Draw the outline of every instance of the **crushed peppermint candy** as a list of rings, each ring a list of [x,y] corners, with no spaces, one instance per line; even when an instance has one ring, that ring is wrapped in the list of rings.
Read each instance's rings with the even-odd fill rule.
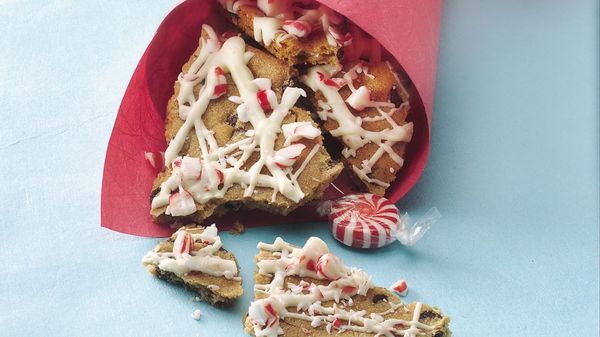
[[[401,279],[393,284],[390,288],[399,295],[404,297],[405,296],[407,295],[408,291],[408,287],[406,281],[403,279]]]
[[[146,159],[148,164],[155,170],[159,172],[163,169],[164,165],[164,152],[145,152],[144,155]]]
[[[201,311],[198,309],[197,309],[192,312],[191,317],[195,320],[199,320],[201,316]]]
[[[369,275],[357,268],[347,268],[339,259],[329,252],[327,245],[319,238],[311,237],[302,248],[296,247],[278,237],[273,244],[259,243],[258,248],[270,252],[275,259],[262,259],[257,262],[259,274],[272,276],[267,284],[256,283],[254,291],[267,296],[251,302],[248,312],[248,321],[252,324],[255,336],[276,337],[285,333],[280,321],[290,318],[308,321],[313,329],[323,329],[328,333],[341,333],[345,331],[373,334],[379,336],[409,336],[414,337],[431,329],[431,327],[419,321],[421,310],[421,303],[416,304],[412,320],[404,320],[393,318],[387,319],[383,316],[406,308],[402,303],[386,302],[391,308],[381,313],[368,313],[364,310],[358,311],[344,308],[353,304],[352,297],[358,295],[365,296],[373,286]],[[286,276],[295,276],[327,281],[318,285],[301,280],[299,284],[285,283]],[[333,306],[325,306],[321,303],[334,300]],[[288,307],[296,309],[291,311]]]

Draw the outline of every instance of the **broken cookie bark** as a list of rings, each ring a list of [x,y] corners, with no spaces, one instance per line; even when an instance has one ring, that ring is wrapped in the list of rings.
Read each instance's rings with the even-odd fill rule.
[[[171,283],[182,285],[196,293],[205,301],[215,306],[230,306],[243,294],[242,283],[239,273],[239,267],[233,254],[224,249],[215,225],[206,228],[199,226],[189,226],[183,227],[173,234],[171,238],[160,243],[151,251],[145,255],[142,261],[150,273]]]
[[[305,90],[289,86],[296,71],[265,52],[249,46],[238,35],[221,40],[211,27],[204,25],[199,48],[184,67],[175,85],[175,93],[169,102],[166,120],[166,137],[169,144],[165,154],[165,168],[154,182],[151,204],[153,219],[159,223],[200,223],[209,216],[242,207],[260,209],[284,215],[309,201],[320,197],[327,186],[342,171],[342,165],[333,161],[322,145],[322,134],[308,112],[295,106],[299,97],[306,96]]]
[[[232,21],[247,35],[279,59],[301,70],[303,83],[314,90],[309,95],[313,103],[311,109],[322,121],[322,128],[338,139],[344,148],[342,154],[346,168],[362,191],[383,195],[394,180],[404,164],[407,146],[412,137],[413,124],[407,120],[410,108],[408,93],[396,71],[385,60],[389,58],[378,41],[350,21],[318,2],[309,0],[220,0]]]
[[[273,244],[259,243],[260,252],[257,257],[257,271],[255,275],[255,300],[251,304],[244,322],[246,332],[254,336],[275,337],[279,335],[290,336],[363,336],[450,337],[451,333],[448,327],[449,318],[443,315],[439,309],[420,303],[403,304],[393,293],[386,289],[374,286],[369,275],[360,269],[347,267],[334,255],[330,252],[326,244],[318,238],[312,236],[302,248],[289,244],[278,237]]]
[[[396,178],[398,172],[403,166],[407,145],[413,136],[413,123],[406,120],[410,107],[407,92],[390,64],[386,62],[370,62],[358,61],[342,69],[329,66],[317,66],[309,68],[306,74],[301,77],[302,82],[312,89],[310,96],[324,129],[343,144],[342,159],[348,171],[352,173],[356,183],[364,190],[379,195],[384,195],[385,191]]]

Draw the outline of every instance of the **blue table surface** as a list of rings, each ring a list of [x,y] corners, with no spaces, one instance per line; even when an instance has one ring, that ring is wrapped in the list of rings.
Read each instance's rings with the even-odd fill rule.
[[[372,275],[375,282],[386,287],[401,277],[410,283],[409,301],[417,300],[438,305],[452,318],[451,326],[455,336],[597,336],[599,311],[599,145],[598,2],[593,0],[571,1],[447,1],[444,9],[430,162],[419,184],[397,205],[417,217],[436,205],[444,216],[417,246],[409,250],[398,244],[378,251],[357,252],[335,243],[324,223],[251,229],[238,238],[223,233],[224,244],[239,257],[246,295],[229,311],[190,301],[192,294],[148,276],[139,260],[157,241],[120,234],[100,227],[100,191],[104,154],[114,118],[131,73],[161,20],[174,5],[174,1],[61,1],[0,0],[0,187],[1,239],[0,250],[0,336],[244,336],[240,320],[252,297],[253,257],[257,241],[272,241],[278,234],[299,245],[311,235],[321,236],[348,264],[362,267]],[[205,315],[197,322],[189,316],[197,308]]]

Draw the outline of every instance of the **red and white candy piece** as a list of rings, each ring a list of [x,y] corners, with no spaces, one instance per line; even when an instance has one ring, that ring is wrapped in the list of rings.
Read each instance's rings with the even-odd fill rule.
[[[257,92],[257,98],[258,102],[260,105],[262,110],[266,112],[273,110],[274,103],[276,102],[276,96],[273,90],[268,89],[266,90],[261,90]]]
[[[157,173],[161,171],[164,166],[164,152],[145,152],[144,155],[147,162]]]
[[[343,33],[340,29],[333,26],[329,26],[328,30],[331,35],[339,46],[345,46],[343,47],[350,45],[352,42],[352,36],[349,32]]]
[[[179,158],[175,161],[180,163],[178,167],[179,167],[180,172],[183,179],[197,180],[201,178],[202,172],[202,163],[200,158],[185,156],[180,159]]]
[[[350,106],[359,111],[361,111],[370,105],[371,99],[371,93],[369,89],[365,86],[360,86],[357,90],[353,91],[351,95],[345,100]]]
[[[197,210],[196,205],[192,195],[181,187],[179,187],[179,191],[174,193],[170,195],[169,200],[169,205],[165,213],[169,215],[176,216],[185,216],[193,213]]]
[[[304,144],[297,143],[280,149],[280,150],[276,151],[273,157],[273,162],[279,167],[283,169],[286,168],[291,167],[295,162],[302,152],[306,147]]]
[[[282,29],[288,33],[295,36],[299,37],[303,37],[307,36],[312,32],[312,28],[311,24],[305,21],[299,20],[287,20],[283,22]]]
[[[329,253],[327,253],[320,256],[317,261],[316,266],[317,275],[326,279],[331,280],[336,280],[340,278],[345,275],[345,269],[340,259],[334,255]]]
[[[302,249],[300,253],[299,264],[300,276],[306,275],[307,270],[309,276],[311,272],[317,272],[317,264],[320,257],[325,254],[329,252],[327,245],[321,240],[311,236]]]
[[[282,129],[285,140],[286,138],[285,144],[288,145],[294,142],[303,138],[308,139],[313,139],[321,135],[321,131],[317,128],[310,122],[296,122],[282,125]]]
[[[401,279],[393,284],[390,288],[401,296],[406,296],[408,292],[408,287],[406,281],[403,279]]]
[[[407,214],[400,216],[395,205],[385,198],[373,194],[365,193],[348,195],[336,200],[324,202],[316,210],[323,215],[328,214],[331,225],[332,235],[339,241],[349,246],[359,248],[380,248],[396,240],[400,241],[405,246],[413,246],[428,231],[432,224],[439,220],[441,216],[437,209],[433,207],[421,218],[413,223]]]
[[[365,194],[356,194],[348,195],[332,202],[329,218],[333,235],[337,240],[349,246],[357,248],[377,248],[382,247],[394,241],[394,236],[400,223],[400,217],[397,209],[395,205],[385,198],[377,195],[367,193]]]
[[[285,308],[282,302],[275,297],[270,297],[268,298],[251,302],[248,312],[248,316],[253,324],[265,329],[272,329],[276,332],[279,325],[280,312],[285,312]]]
[[[216,77],[216,82],[213,93],[211,99],[215,99],[220,97],[226,93],[227,91],[227,82],[224,71],[221,67],[217,66],[214,70]]]
[[[173,245],[173,253],[179,256],[183,254],[189,254],[193,251],[194,245],[194,240],[191,234],[184,230],[179,230]]]
[[[218,186],[224,182],[224,174],[219,165],[214,163],[210,163],[203,165],[202,170],[200,173],[200,178],[201,182],[200,182],[203,187],[203,191],[209,191],[218,188]]]
[[[342,78],[331,78],[324,73],[320,72],[317,72],[318,77],[319,75],[319,80],[324,83],[324,84],[338,89],[342,87],[342,86],[346,84],[346,80]]]
[[[194,320],[198,320],[200,319],[202,314],[200,310],[198,309],[192,312],[191,316]]]
[[[257,0],[257,6],[260,10],[264,12],[266,16],[270,17],[274,17],[280,14],[283,14],[288,11],[290,4],[290,0]]]

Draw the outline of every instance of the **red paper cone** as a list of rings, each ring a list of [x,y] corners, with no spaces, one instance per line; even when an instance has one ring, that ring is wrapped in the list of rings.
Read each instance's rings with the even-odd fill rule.
[[[154,224],[150,216],[150,195],[152,184],[157,172],[147,161],[144,153],[165,151],[166,145],[164,137],[164,119],[167,102],[173,91],[173,84],[183,65],[196,48],[202,24],[209,24],[218,29],[226,24],[224,18],[214,14],[217,4],[211,0],[188,0],[173,9],[162,22],[135,70],[122,101],[109,142],[105,161],[101,200],[101,226],[120,232],[147,237],[163,237],[171,234],[174,229]],[[409,0],[368,1],[355,1],[319,0],[344,15],[378,40],[402,67],[413,83],[409,88],[412,119],[415,124],[415,133],[400,175],[388,190],[386,197],[395,203],[415,185],[425,166],[429,150],[429,128],[433,103],[436,65],[442,0],[413,1]],[[272,224],[323,220],[310,205],[294,211],[286,217],[271,215],[256,211],[241,211],[215,219],[221,229],[228,228],[237,219],[242,219],[245,226],[256,226]],[[344,173],[333,184],[344,193],[357,192]],[[326,199],[336,198],[342,195],[336,188],[330,187],[325,194]]]

